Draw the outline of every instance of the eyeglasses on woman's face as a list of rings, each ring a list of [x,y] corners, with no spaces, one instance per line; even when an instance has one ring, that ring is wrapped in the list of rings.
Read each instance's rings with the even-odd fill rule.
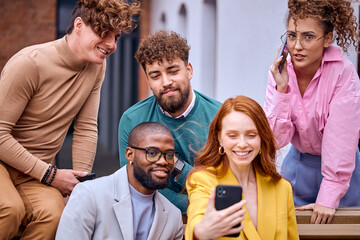
[[[311,31],[312,32],[300,32],[286,31],[280,38],[283,44],[285,43],[289,46],[287,47],[293,47],[296,45],[296,41],[300,40],[299,41],[301,45],[304,49],[308,49],[312,47],[319,39],[323,38],[326,34],[319,36],[315,33]]]
[[[170,150],[163,152],[159,149],[155,147],[142,148],[133,146],[131,146],[131,148],[139,150],[145,151],[145,158],[150,162],[154,163],[160,160],[161,156],[163,155],[165,160],[169,163],[172,164],[174,163],[175,158],[179,159],[180,153],[173,150]]]

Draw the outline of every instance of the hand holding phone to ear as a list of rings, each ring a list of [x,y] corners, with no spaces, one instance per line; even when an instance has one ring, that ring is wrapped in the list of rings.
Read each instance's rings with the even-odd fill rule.
[[[289,78],[287,70],[287,64],[286,57],[287,59],[288,50],[285,42],[278,50],[276,56],[272,65],[270,68],[271,73],[272,73],[277,85],[277,91],[281,92],[282,93],[286,93],[288,86],[288,82]]]

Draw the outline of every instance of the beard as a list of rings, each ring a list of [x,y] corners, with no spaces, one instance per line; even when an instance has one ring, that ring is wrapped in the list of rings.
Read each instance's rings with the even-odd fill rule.
[[[146,171],[138,165],[136,161],[134,161],[133,164],[133,170],[135,178],[140,182],[142,186],[148,189],[153,190],[162,189],[167,187],[170,181],[170,175],[171,171],[169,168],[165,167],[168,171],[168,177],[159,182],[152,177],[151,170],[156,167],[149,167],[147,171]]]
[[[167,112],[171,113],[175,113],[181,109],[185,106],[188,100],[190,93],[190,89],[191,88],[187,87],[184,89],[177,88],[171,87],[172,88],[167,88],[165,89],[157,95],[155,95],[157,101],[162,108]],[[163,92],[169,89],[175,89],[179,91],[179,96],[171,96],[169,97],[163,96]]]

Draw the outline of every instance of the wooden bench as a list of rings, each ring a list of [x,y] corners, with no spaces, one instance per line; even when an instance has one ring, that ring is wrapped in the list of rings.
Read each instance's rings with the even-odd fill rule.
[[[296,210],[296,215],[300,239],[360,239],[360,207],[342,207],[337,210],[335,215],[332,220],[331,224],[310,224],[312,212],[311,210],[306,210],[302,211]]]
[[[332,224],[310,224],[311,214],[312,216],[312,210],[306,210],[302,211],[296,210],[296,216],[298,227],[299,235],[300,239],[308,239],[312,240],[319,239],[333,239],[337,240],[350,239],[360,239],[360,207],[342,207],[337,209],[336,213],[331,223]],[[184,230],[185,231],[187,220],[186,216],[183,216]]]
[[[336,213],[331,223],[332,224],[310,224],[312,212],[311,210],[306,210],[302,211],[296,210],[296,216],[298,228],[300,239],[308,239],[312,240],[319,239],[331,239],[335,240],[352,239],[360,239],[360,207],[342,207],[337,209]],[[183,215],[183,227],[185,232],[186,225],[187,221],[187,217]],[[20,231],[17,236],[12,239],[14,240],[20,239]]]

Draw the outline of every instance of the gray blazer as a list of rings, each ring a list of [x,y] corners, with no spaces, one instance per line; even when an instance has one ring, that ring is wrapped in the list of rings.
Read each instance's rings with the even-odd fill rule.
[[[134,239],[133,232],[133,222],[132,205],[127,174],[125,166],[111,175],[93,180],[77,184],[73,191],[67,204],[62,214],[56,235],[56,240],[80,240],[91,239],[106,240],[104,239],[130,240]],[[149,233],[148,240],[154,240],[159,239],[163,240],[182,239],[183,235],[183,224],[180,210],[171,203],[162,195],[156,191],[154,199],[156,209],[153,222]]]

